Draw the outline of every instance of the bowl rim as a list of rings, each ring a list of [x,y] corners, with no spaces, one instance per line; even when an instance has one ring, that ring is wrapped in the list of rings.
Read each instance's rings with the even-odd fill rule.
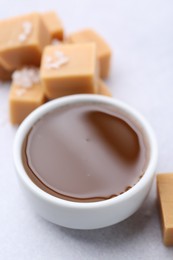
[[[144,117],[137,111],[133,108],[127,104],[117,99],[99,95],[87,94],[78,94],[76,95],[67,96],[56,99],[45,104],[33,111],[22,123],[19,127],[16,134],[13,147],[13,154],[14,164],[18,175],[22,181],[29,189],[35,195],[49,203],[61,206],[70,208],[83,209],[90,209],[111,206],[115,204],[118,204],[131,197],[132,197],[139,192],[148,185],[148,182],[152,179],[154,175],[157,162],[158,153],[157,144],[156,140],[155,135],[151,127]],[[119,109],[127,114],[136,121],[143,129],[145,133],[148,143],[150,150],[150,156],[147,167],[144,174],[138,182],[130,189],[122,194],[115,197],[109,199],[96,202],[77,202],[65,200],[54,196],[47,193],[40,188],[35,184],[32,181],[27,174],[23,166],[21,152],[23,142],[25,137],[29,130],[35,122],[45,114],[54,109],[64,105],[68,105],[70,103],[75,103],[77,102],[96,102],[101,103],[115,107]]]

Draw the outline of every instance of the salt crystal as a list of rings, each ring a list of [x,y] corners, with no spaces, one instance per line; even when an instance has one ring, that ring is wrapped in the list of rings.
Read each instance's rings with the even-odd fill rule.
[[[57,63],[60,67],[61,66],[69,62],[69,58],[65,56],[63,57],[57,61]]]
[[[30,79],[31,78],[27,78],[27,76],[25,79],[25,76],[22,80],[22,87],[28,88],[32,87],[33,83]],[[20,82],[19,81],[19,83],[20,83]],[[21,86],[21,85],[20,84],[20,86]]]
[[[20,78],[20,72],[18,71],[14,71],[12,75],[14,81],[15,80],[16,80]]]
[[[22,23],[22,29],[23,29],[21,34],[20,34],[18,38],[20,42],[22,42],[26,41],[32,30],[32,23],[28,21],[26,21]]]
[[[59,68],[59,64],[56,63],[58,62],[56,62],[52,63],[46,64],[46,68],[49,69],[55,69]]]
[[[57,69],[68,62],[70,60],[68,58],[64,57],[63,58],[53,63],[46,64],[46,67],[49,69]]]
[[[32,29],[32,23],[28,21],[25,21],[25,23],[24,21],[22,25],[24,33],[27,35],[29,35],[31,33]]]
[[[46,56],[45,59],[45,63],[50,63],[52,61],[52,57],[50,56]]]
[[[63,65],[69,62],[69,58],[66,56],[65,56],[63,52],[59,51],[55,51],[53,57],[49,56],[45,57],[45,67],[48,69],[57,69]]]
[[[64,53],[60,51],[55,51],[55,56],[58,58],[64,57]]]
[[[26,39],[27,38],[25,34],[20,34],[18,38],[20,42],[24,42]]]
[[[28,68],[26,67],[19,71],[15,71],[12,75],[12,79],[13,83],[21,87],[26,88],[24,89],[30,88],[35,84],[39,83],[40,81],[39,69],[34,67]]]

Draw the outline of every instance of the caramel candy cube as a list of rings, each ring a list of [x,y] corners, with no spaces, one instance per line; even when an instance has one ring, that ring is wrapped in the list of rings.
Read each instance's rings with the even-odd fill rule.
[[[97,48],[97,57],[99,62],[100,68],[100,76],[101,78],[105,78],[108,77],[110,69],[111,50],[110,49],[108,45],[103,38],[94,31],[90,29],[86,29],[72,34],[67,38],[67,41],[71,43],[78,43],[93,42],[96,44]]]
[[[61,20],[59,18],[55,12],[51,11],[49,12],[47,12],[43,14],[42,15],[43,20],[51,36],[51,39],[57,39],[61,41],[63,40],[64,32],[64,31]]]
[[[4,68],[8,70],[13,70],[23,67],[21,66],[31,65],[40,66],[41,57],[43,49],[46,45],[50,43],[50,35],[40,15],[35,13],[22,16],[13,18],[2,21],[0,21],[0,29],[1,33],[0,42],[0,61]]]
[[[19,124],[34,110],[45,102],[45,97],[43,89],[40,83],[32,71],[33,70],[25,69],[22,72],[21,78],[17,79],[13,80],[12,85],[10,91],[9,101],[10,113],[10,120],[12,124]],[[26,76],[27,74],[28,78]]]
[[[55,46],[49,46],[45,48],[43,55],[41,67],[41,78],[47,98],[51,99],[67,95],[82,93],[97,93],[97,87],[98,71],[96,55],[96,48],[95,44],[91,43],[87,43],[85,44],[63,44]]]
[[[103,80],[99,79],[98,82],[98,94],[110,97],[112,97],[112,93],[110,92],[109,88],[105,83]]]
[[[173,174],[161,174],[157,175],[157,182],[158,198],[161,210],[162,223],[163,227],[163,240],[165,245],[168,246],[173,246]]]

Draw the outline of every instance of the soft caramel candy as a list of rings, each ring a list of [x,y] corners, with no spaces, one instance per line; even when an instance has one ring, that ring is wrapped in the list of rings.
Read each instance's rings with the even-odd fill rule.
[[[12,71],[6,70],[1,64],[0,66],[0,81],[7,81],[11,79],[11,77]]]
[[[93,42],[96,44],[97,48],[97,57],[99,62],[100,68],[100,77],[104,78],[108,77],[110,68],[111,51],[108,45],[100,35],[99,35],[94,31],[90,29],[86,29],[72,34],[67,38],[67,42],[74,43],[78,43]]]
[[[112,93],[110,92],[109,88],[105,83],[103,80],[99,79],[98,82],[98,94],[106,96],[112,97]]]
[[[163,236],[164,244],[167,246],[173,246],[173,172],[172,174],[168,173],[170,174],[161,174],[157,175],[157,181],[158,197],[161,210],[162,223],[163,227]]]
[[[52,11],[48,12],[47,12],[43,14],[42,13],[42,17],[48,30],[50,34],[52,39],[57,39],[61,41],[63,40],[64,34],[64,30],[62,24],[62,23],[56,13]]]
[[[13,80],[12,85],[10,91],[9,101],[10,111],[10,119],[12,124],[19,124],[35,109],[41,105],[45,102],[45,97],[43,89],[39,81],[36,70],[31,69],[27,69],[27,68],[17,72],[15,73],[17,74],[13,74]]]
[[[43,49],[45,45],[49,44],[51,39],[48,31],[40,15],[36,13],[28,14],[29,15],[22,16],[0,21],[0,30],[1,34],[0,41],[0,61],[4,68],[8,70],[12,70],[20,68],[26,65],[32,65],[39,66]]]
[[[55,46],[49,46],[45,48],[43,55],[41,67],[41,78],[47,98],[51,99],[67,95],[82,93],[97,93],[97,89],[98,71],[96,55],[96,47],[94,43],[88,43],[84,44],[63,44]]]

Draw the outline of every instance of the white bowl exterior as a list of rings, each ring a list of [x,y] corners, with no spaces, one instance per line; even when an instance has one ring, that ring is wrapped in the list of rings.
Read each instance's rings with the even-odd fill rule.
[[[77,229],[95,229],[104,227],[112,225],[124,220],[130,216],[137,211],[145,199],[149,191],[152,182],[152,178],[144,189],[140,190],[136,196],[136,194],[129,198],[118,203],[102,207],[93,207],[89,209],[80,207],[74,208],[76,207],[68,207],[62,204],[57,206],[55,203],[48,201],[32,192],[23,182],[20,182],[22,185],[27,198],[28,198],[31,205],[38,214],[51,222],[65,227]]]
[[[36,110],[28,116],[20,126],[16,135],[14,146],[14,161],[18,176],[26,195],[36,212],[46,219],[56,224],[70,228],[81,229],[93,229],[108,226],[119,222],[125,219],[131,215],[140,207],[147,195],[150,189],[154,175],[157,161],[157,146],[155,138],[151,128],[142,116],[137,112],[125,104],[117,100],[97,95],[74,95],[49,102]],[[111,199],[99,202],[85,203],[71,202],[57,198],[43,191],[32,182],[25,171],[22,164],[21,149],[24,139],[29,130],[36,121],[45,114],[55,108],[71,103],[75,103],[78,102],[96,102],[110,105],[114,107],[117,107],[126,112],[133,118],[137,120],[140,126],[144,129],[147,136],[150,148],[151,158],[150,158],[148,167],[144,175],[136,185],[123,194]]]

